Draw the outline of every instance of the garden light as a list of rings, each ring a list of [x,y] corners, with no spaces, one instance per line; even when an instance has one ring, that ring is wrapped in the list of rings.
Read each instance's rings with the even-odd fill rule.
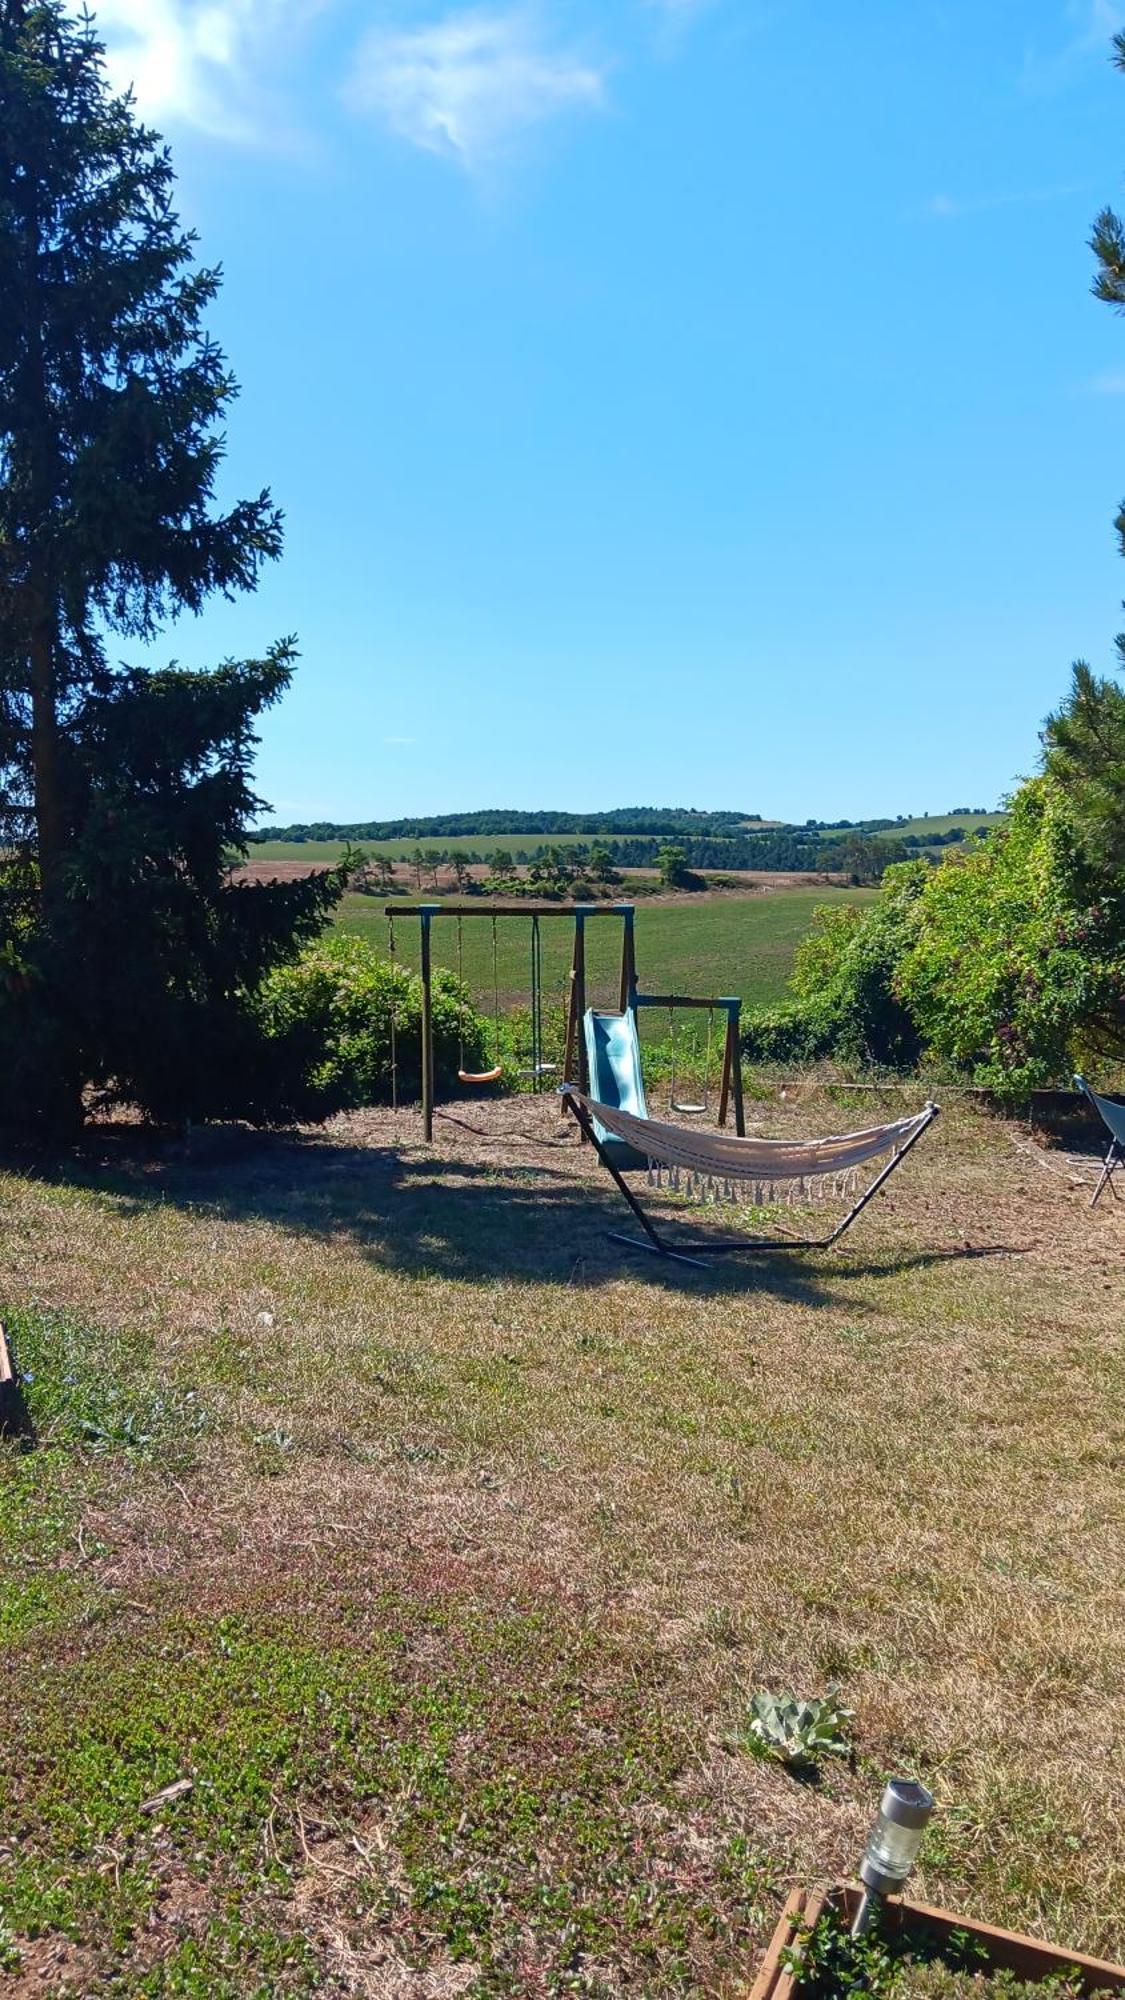
[[[912,1871],[935,1801],[927,1789],[916,1780],[892,1779],[887,1783],[880,1804],[878,1817],[870,1834],[859,1872],[865,1892],[851,1932],[858,1937],[867,1929],[882,1898],[901,1889]]]

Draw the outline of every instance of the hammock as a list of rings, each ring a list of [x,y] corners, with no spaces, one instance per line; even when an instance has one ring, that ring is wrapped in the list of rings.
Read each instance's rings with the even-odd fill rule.
[[[612,1153],[613,1140],[620,1141],[648,1172],[649,1185],[669,1187],[705,1200],[739,1202],[757,1207],[780,1203],[791,1205],[858,1194],[860,1167],[890,1155],[881,1172],[828,1237],[819,1240],[711,1239],[683,1247],[707,1253],[728,1250],[826,1248],[838,1239],[939,1113],[932,1102],[914,1116],[859,1132],[807,1141],[775,1140],[738,1137],[722,1132],[706,1132],[640,1116],[590,1098],[571,1086],[564,1087],[564,1099],[646,1231],[646,1242],[614,1234],[616,1239],[668,1255],[682,1255],[663,1241],[623,1179]]]

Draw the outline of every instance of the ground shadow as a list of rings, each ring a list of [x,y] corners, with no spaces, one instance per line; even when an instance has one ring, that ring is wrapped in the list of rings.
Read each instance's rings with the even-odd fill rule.
[[[813,1252],[773,1255],[738,1254],[701,1269],[635,1252],[608,1240],[608,1232],[632,1221],[614,1191],[579,1176],[560,1159],[558,1164],[514,1162],[498,1150],[496,1163],[461,1160],[397,1145],[345,1143],[301,1132],[273,1135],[245,1134],[224,1156],[193,1160],[138,1137],[98,1132],[67,1156],[0,1156],[10,1170],[57,1185],[83,1187],[139,1212],[167,1204],[240,1222],[260,1222],[314,1238],[349,1243],[363,1256],[391,1271],[477,1282],[601,1284],[628,1276],[687,1295],[759,1292],[800,1305],[826,1305],[845,1296],[856,1281],[970,1256],[1012,1254],[1008,1248],[973,1249],[966,1245],[864,1255]],[[685,1215],[684,1224],[697,1234],[693,1217]]]

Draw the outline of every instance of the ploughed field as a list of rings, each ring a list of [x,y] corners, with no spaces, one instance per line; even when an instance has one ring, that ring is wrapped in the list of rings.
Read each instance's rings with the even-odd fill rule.
[[[954,1102],[836,1254],[698,1273],[637,1261],[605,1238],[621,1217],[612,1189],[547,1099],[483,1103],[426,1149],[415,1113],[373,1112],[276,1138],[202,1133],[177,1150],[126,1129],[95,1131],[81,1151],[5,1161],[3,1318],[25,1369],[35,1448],[0,1448],[0,1980],[13,1995],[595,1995],[740,1995],[789,1885],[853,1869],[884,1773],[917,1772],[940,1800],[917,1888],[926,1898],[1110,1955],[1125,1951],[1125,1739],[1121,1719],[1125,1554],[1125,1208],[1087,1209],[1092,1164],[1029,1152],[1026,1132]],[[838,1686],[854,1754],[808,1785],[749,1755],[739,1732],[754,1691],[821,1693]],[[810,1086],[750,1105],[761,1130],[811,1134],[898,1115],[904,1100]]]

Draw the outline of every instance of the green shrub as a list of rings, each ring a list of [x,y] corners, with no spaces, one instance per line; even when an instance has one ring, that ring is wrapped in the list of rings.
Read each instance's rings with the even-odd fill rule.
[[[1111,875],[1085,848],[1074,812],[1062,788],[1048,776],[1024,784],[1011,802],[1009,820],[972,847],[951,852],[936,869],[921,860],[890,867],[879,900],[863,909],[848,905],[819,909],[796,951],[790,1003],[750,1018],[743,1035],[743,1053],[756,1060],[811,1062],[830,1054],[849,1062],[909,1069],[924,1052],[941,1058],[1011,1103],[1035,1088],[1065,1080],[1076,1065],[1120,1061],[1125,1054],[1125,877]]]
[[[751,1062],[788,1064],[802,1066],[816,1062],[832,1052],[836,1035],[836,1024],[830,1015],[810,1003],[785,1002],[773,1007],[759,1009],[747,1017],[742,1027],[741,1044],[744,1057]]]
[[[273,1052],[278,1097],[293,1115],[322,1118],[340,1110],[392,1100],[392,1024],[400,1100],[411,1102],[420,1096],[422,983],[417,975],[382,957],[362,938],[336,933],[322,938],[293,963],[269,975],[259,996],[260,1018]],[[452,973],[438,969],[433,974],[433,1017],[436,1087],[440,1093],[455,1086],[462,1041],[466,1066],[478,1070],[487,1066],[487,1029],[470,1003],[467,991]]]
[[[797,947],[791,986],[799,1002],[832,1023],[832,1051],[848,1060],[902,1069],[914,1066],[921,1052],[921,1042],[913,1016],[896,991],[897,970],[914,934],[918,906],[928,888],[933,871],[927,861],[919,860],[892,865],[885,872],[879,901],[863,908],[847,904],[817,910],[810,930]]]
[[[1016,1101],[1033,1088],[1065,1080],[1082,1060],[1119,1059],[1125,1048],[1125,881],[1108,877],[1085,854],[1071,808],[1059,786],[1048,777],[1026,783],[1012,800],[1009,822],[967,855],[947,860],[936,870],[920,903],[913,937],[895,982],[928,1045],[1002,1096]]]
[[[743,1053],[752,1060],[810,1063],[832,1054],[850,1063],[909,1069],[921,1054],[920,1038],[910,1011],[897,994],[895,983],[903,954],[913,936],[919,902],[933,873],[928,863],[918,860],[888,867],[879,901],[864,907],[848,904],[820,907],[814,912],[810,929],[797,947],[791,984],[794,1000],[750,1017],[742,1036]]]

